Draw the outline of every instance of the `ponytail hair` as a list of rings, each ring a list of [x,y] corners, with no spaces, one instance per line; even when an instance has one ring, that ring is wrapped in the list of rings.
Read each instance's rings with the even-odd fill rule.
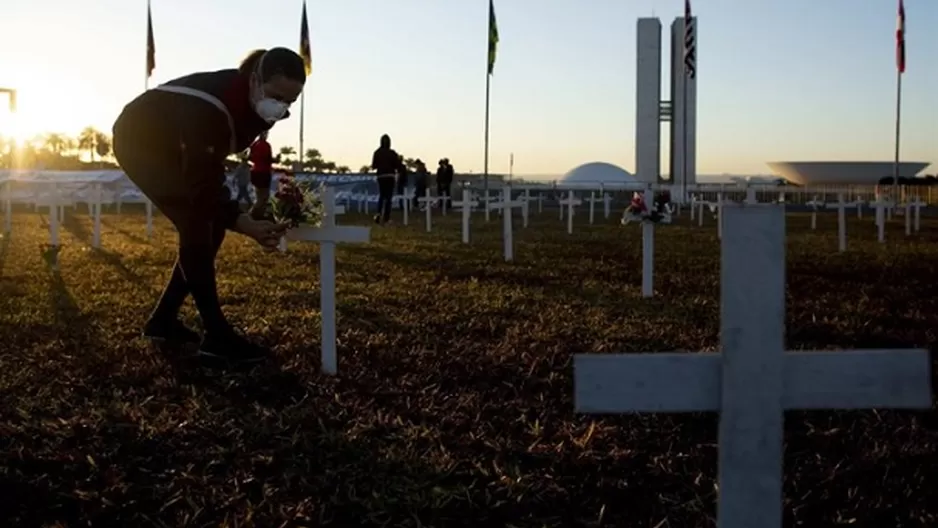
[[[263,49],[255,49],[248,54],[241,62],[238,68],[239,72],[243,75],[249,75],[255,71],[261,58],[268,50]]]

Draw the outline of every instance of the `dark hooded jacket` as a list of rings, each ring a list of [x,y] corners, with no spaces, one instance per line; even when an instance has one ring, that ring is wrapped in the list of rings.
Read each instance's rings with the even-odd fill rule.
[[[386,134],[381,137],[379,148],[374,151],[372,162],[372,167],[378,175],[394,175],[399,172],[402,164],[399,155],[395,150],[391,148],[391,138]]]

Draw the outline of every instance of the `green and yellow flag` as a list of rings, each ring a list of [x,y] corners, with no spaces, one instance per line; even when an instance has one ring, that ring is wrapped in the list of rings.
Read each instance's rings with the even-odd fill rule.
[[[490,0],[489,11],[488,40],[488,74],[491,75],[493,73],[499,39],[497,23],[494,8],[494,0]]]

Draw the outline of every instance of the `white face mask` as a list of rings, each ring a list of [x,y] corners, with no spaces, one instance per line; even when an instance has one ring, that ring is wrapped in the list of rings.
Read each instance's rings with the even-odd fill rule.
[[[273,123],[284,118],[289,108],[290,104],[271,98],[265,96],[263,86],[260,81],[263,62],[266,56],[266,52],[260,59],[254,73],[253,96],[253,105],[257,114],[268,123]]]
[[[273,123],[284,118],[289,108],[288,104],[278,100],[264,97],[258,100],[254,103],[254,108],[257,114],[268,123]]]

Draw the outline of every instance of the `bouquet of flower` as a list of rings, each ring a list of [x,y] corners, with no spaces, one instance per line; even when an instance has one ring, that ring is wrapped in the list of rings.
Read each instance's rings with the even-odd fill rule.
[[[292,175],[285,175],[279,179],[278,189],[271,200],[271,210],[274,220],[279,223],[289,223],[292,229],[301,225],[320,226],[324,212],[323,205],[320,197],[322,189],[321,185],[314,189],[312,185],[298,182]]]
[[[655,210],[649,210],[641,193],[635,192],[629,206],[625,210],[621,223],[626,225],[633,221],[641,222],[664,223],[671,223],[671,215],[667,203],[657,204]]]

